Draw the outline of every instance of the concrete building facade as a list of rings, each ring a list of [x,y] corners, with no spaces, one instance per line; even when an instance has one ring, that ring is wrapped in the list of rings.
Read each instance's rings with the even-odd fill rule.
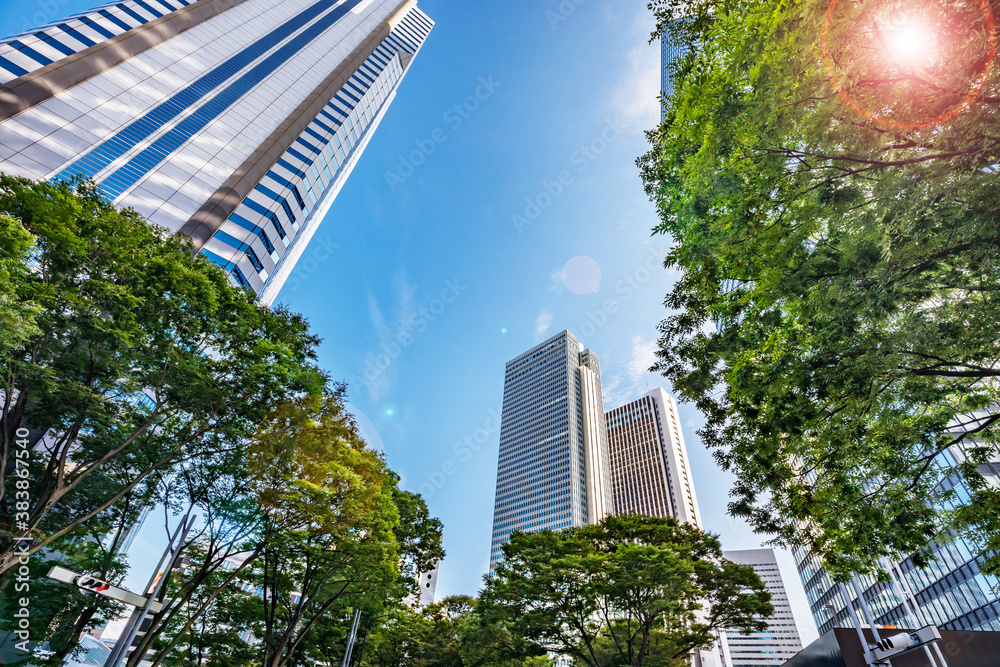
[[[723,552],[724,557],[733,562],[751,566],[760,577],[771,594],[774,613],[768,619],[768,630],[747,635],[730,630],[721,631],[718,645],[723,667],[759,667],[781,665],[801,650],[803,646],[773,549],[752,549]]]
[[[676,403],[674,399],[661,388],[655,388],[640,398],[606,413],[612,489],[616,514],[633,513],[661,517],[673,517],[682,522],[702,527],[701,519]]]

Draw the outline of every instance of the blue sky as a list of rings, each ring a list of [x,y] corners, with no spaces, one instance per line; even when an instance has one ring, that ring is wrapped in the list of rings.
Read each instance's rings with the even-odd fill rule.
[[[306,315],[323,340],[319,361],[335,377],[349,381],[349,399],[369,440],[383,447],[390,466],[403,476],[405,488],[423,493],[433,514],[444,521],[447,556],[441,568],[437,594],[475,593],[488,566],[499,432],[504,362],[562,329],[570,329],[600,356],[607,410],[635,398],[666,379],[647,372],[672,275],[660,265],[670,238],[650,235],[657,218],[642,189],[634,159],[647,149],[642,131],[658,122],[658,46],[646,44],[653,23],[644,3],[619,0],[523,0],[460,2],[421,0],[419,5],[437,24],[401,86],[395,101],[277,301]],[[718,469],[695,435],[703,420],[691,404],[681,404],[680,410],[704,525],[730,549],[759,547],[762,539],[725,513],[730,479]],[[93,6],[94,1],[64,0],[22,3],[0,0],[0,33],[7,34]],[[790,555],[778,555],[805,641],[816,635]],[[163,522],[153,520],[136,542],[137,563],[148,562]]]

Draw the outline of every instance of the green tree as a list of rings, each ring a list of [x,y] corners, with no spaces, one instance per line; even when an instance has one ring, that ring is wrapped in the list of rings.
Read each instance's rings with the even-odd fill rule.
[[[152,647],[155,655],[163,657],[197,634],[214,637],[211,641],[224,641],[232,632],[216,636],[211,619],[220,616],[214,605],[229,605],[233,596],[240,597],[232,588],[246,582],[246,570],[252,569],[263,548],[262,533],[264,515],[247,486],[247,449],[239,449],[194,460],[177,474],[169,485],[164,504],[178,515],[192,507],[201,516],[201,529],[190,536],[182,549],[182,566],[176,569],[160,592],[160,601],[170,599],[172,603],[150,617],[146,631],[126,663],[127,667],[137,666]],[[232,628],[243,627],[244,623],[228,623]]]
[[[390,609],[383,617],[372,619],[374,627],[370,628],[361,639],[360,650],[360,666],[365,667],[410,667],[417,664],[422,654],[424,642],[431,635],[433,626],[431,621],[420,610],[404,605],[400,605]]]
[[[202,460],[178,478],[185,497],[180,506],[195,505],[204,512],[205,526],[185,552],[184,567],[175,572],[163,595],[174,603],[157,616],[128,664],[137,663],[151,646],[151,664],[182,664],[193,655],[213,656],[206,648],[219,641],[227,660],[251,654],[268,664],[328,664],[341,659],[354,608],[362,609],[368,618],[382,614],[415,588],[412,573],[441,557],[441,521],[430,517],[421,497],[398,489],[399,478],[360,440],[353,419],[344,407],[344,386],[335,384],[326,398],[307,398],[280,406],[264,421],[249,448]],[[236,628],[255,637],[252,649],[240,649]],[[212,619],[228,618],[223,629]],[[249,593],[257,602],[245,600]]]
[[[681,665],[694,649],[710,647],[719,628],[736,628],[746,633],[767,629],[766,621],[760,620],[773,612],[769,594],[752,568],[723,560],[718,539],[692,526],[668,519],[629,515],[606,518],[601,524],[557,531],[545,530],[533,533],[514,533],[503,548],[503,558],[481,594],[478,612],[484,624],[506,630],[514,641],[504,648],[512,654],[543,655],[547,652],[568,656],[588,667],[660,665]]]
[[[415,581],[403,572],[412,572],[444,556],[440,546],[440,522],[430,518],[420,497],[398,490],[399,477],[387,469],[381,455],[365,446],[340,393],[323,399],[306,398],[279,407],[262,425],[249,448],[250,486],[266,515],[264,547],[257,565],[263,594],[263,665],[272,667],[313,662],[329,663],[343,644],[333,647],[324,638],[341,636],[355,608],[377,615],[415,590]]]
[[[34,249],[34,237],[14,219],[7,215],[0,213],[0,353],[21,346],[29,337],[37,332],[35,321],[39,308],[35,303],[20,299],[14,284],[28,278],[31,253]]]
[[[672,314],[661,323],[657,369],[707,416],[701,439],[737,478],[729,511],[787,544],[804,544],[839,578],[877,569],[880,557],[927,559],[927,543],[942,529],[967,529],[985,545],[1000,543],[990,508],[998,505],[997,490],[986,488],[977,468],[998,456],[1000,354],[1000,190],[996,186],[1000,76],[987,65],[996,46],[979,2],[850,3],[815,0],[791,4],[657,1],[651,4],[666,39],[685,44],[689,53],[673,67],[674,90],[662,126],[649,134],[653,149],[638,161],[647,192],[659,209],[659,231],[675,242],[664,264],[681,275],[665,301]],[[936,32],[916,60],[902,60],[893,49],[893,31],[910,21],[923,21]],[[961,508],[958,516],[940,509],[954,503]]]
[[[9,575],[15,541],[26,532],[31,536],[30,555],[75,532],[136,489],[151,475],[167,473],[181,462],[243,446],[272,407],[304,394],[322,393],[328,379],[314,364],[316,340],[300,317],[279,309],[267,309],[230,283],[222,270],[194,255],[187,239],[147,225],[133,210],[117,210],[90,182],[38,183],[0,175],[0,299],[13,305],[0,317],[17,319],[22,325],[4,330],[0,361],[0,576]],[[26,482],[28,499],[17,499],[11,485],[16,474],[14,453],[19,429],[29,428],[30,463]],[[34,248],[29,250],[24,231],[34,237]],[[151,400],[137,400],[144,391]]]
[[[154,666],[185,667],[192,666],[230,667],[253,667],[260,664],[260,648],[258,643],[262,636],[263,603],[256,591],[258,581],[251,569],[228,570],[221,567],[213,571],[183,602],[171,607],[179,611],[163,618],[157,626],[157,636],[146,659]],[[197,546],[190,550],[196,553],[196,562],[203,562],[208,559],[197,553],[202,550]],[[145,651],[145,647],[141,646],[137,650]]]
[[[360,665],[366,667],[545,667],[549,664],[547,656],[515,656],[501,647],[509,634],[482,622],[477,612],[477,600],[469,596],[455,595],[421,608],[398,606],[383,616],[361,640]]]

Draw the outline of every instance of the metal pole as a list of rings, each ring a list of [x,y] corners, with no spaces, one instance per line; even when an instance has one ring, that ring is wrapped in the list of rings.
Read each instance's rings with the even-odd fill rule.
[[[164,582],[169,576],[184,540],[196,520],[197,515],[190,515],[184,518],[174,535],[170,537],[167,547],[151,576],[150,581],[143,593],[147,595],[147,602],[141,610],[135,610],[117,642],[114,649],[105,662],[105,667],[118,667],[126,657],[131,644]],[[157,575],[165,560],[169,562],[158,580]]]
[[[861,624],[851,601],[848,595],[847,590],[843,583],[838,584],[841,593],[844,598],[846,606],[858,635],[865,657],[867,664],[874,666],[875,664],[874,657],[870,650],[866,639],[863,633]]]
[[[121,660],[122,648],[122,641],[130,631],[136,619],[139,610],[135,608],[117,640],[114,648],[108,657],[105,662],[105,667],[116,667]],[[167,545],[151,575],[150,579],[147,585],[141,592],[143,596],[154,586],[157,574],[170,553],[171,553],[174,541],[182,526],[178,526],[178,532],[173,535],[168,534],[169,539]],[[151,597],[147,596],[147,604]]]
[[[857,595],[863,613],[873,634],[874,639],[877,643],[881,638],[874,618],[863,595],[863,591],[859,585],[857,575],[852,575],[852,584]]]
[[[923,625],[919,619],[916,613],[912,608],[908,599],[902,587],[897,580],[893,568],[886,559],[882,559],[883,566],[887,571],[890,577],[890,583],[892,587],[894,595],[898,596],[907,615],[911,617],[914,621],[915,625]],[[934,667],[937,665],[935,658],[929,647],[925,645],[923,649],[930,665]]]
[[[356,638],[357,631],[361,613],[360,608],[355,611],[354,617],[347,644],[342,667],[348,667],[350,663],[350,660]]]
[[[900,564],[896,563],[895,570],[899,576],[900,583],[905,592],[909,597],[918,616],[918,621],[925,626],[930,625],[924,613],[904,576]],[[944,667],[948,667],[948,664],[938,644],[934,642],[933,649],[940,663]]]

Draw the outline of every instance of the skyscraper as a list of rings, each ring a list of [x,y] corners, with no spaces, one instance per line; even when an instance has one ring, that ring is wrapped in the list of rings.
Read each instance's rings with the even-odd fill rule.
[[[685,47],[672,42],[669,35],[661,34],[660,44],[661,54],[661,93],[665,101],[671,97],[673,93],[673,84],[671,76],[671,68],[676,61],[688,51]],[[661,112],[661,117],[665,115],[667,105],[663,105]]]
[[[132,207],[154,224],[190,235],[196,250],[228,271],[236,282],[269,304],[274,299],[387,109],[402,78],[434,24],[412,0],[124,0],[0,41],[0,171],[37,179],[93,178],[117,205]]]
[[[718,646],[724,667],[757,667],[781,665],[803,648],[802,644],[773,549],[753,549],[736,551],[723,551],[724,557],[733,562],[751,566],[760,577],[771,594],[774,613],[767,620],[769,629],[749,635],[743,635],[731,630],[722,630]]]
[[[793,550],[799,572],[820,636],[834,628],[852,625],[848,600],[863,624],[868,610],[876,623],[912,627],[934,624],[943,630],[1000,630],[1000,582],[997,577],[979,571],[983,558],[975,544],[962,536],[942,534],[929,545],[935,559],[925,568],[918,568],[910,557],[898,562],[882,561],[893,580],[882,583],[867,575],[856,575],[851,583],[840,585],[833,583],[818,557],[800,546]],[[976,443],[975,438],[967,437],[936,455],[944,468],[948,469],[967,460],[966,447]],[[940,480],[940,489],[951,489],[956,495],[941,509],[956,510],[971,494],[965,483],[954,476]],[[978,470],[989,487],[1000,488],[1000,462],[978,465]],[[967,426],[955,423],[947,428],[948,435],[958,440]],[[860,604],[855,586],[861,591],[864,604]]]
[[[675,400],[661,388],[656,388],[637,400],[607,412],[606,417],[612,488],[615,512],[619,514],[634,513],[660,517],[672,517],[700,528],[702,524]]]
[[[506,363],[500,437],[499,458],[490,562],[492,570],[502,557],[501,548],[512,532],[562,528],[596,523],[612,512],[607,439],[598,357],[568,331],[564,331]]]
[[[1000,631],[1000,597],[997,593],[998,577],[980,572],[981,557],[973,545],[963,538],[944,537],[930,546],[936,558],[927,568],[918,569],[908,557],[900,563],[888,563],[893,582],[879,582],[867,575],[856,575],[855,579],[876,624],[915,627],[933,624],[944,630],[987,630]],[[841,587],[833,582],[817,557],[800,547],[793,551],[809,604],[821,636],[834,628],[853,626],[847,605],[848,599],[864,625],[864,608],[859,604],[853,581]],[[915,602],[917,616],[911,611]]]
[[[429,572],[418,574],[419,593],[418,602],[421,607],[434,603],[436,592],[436,588],[440,565],[439,560]]]

